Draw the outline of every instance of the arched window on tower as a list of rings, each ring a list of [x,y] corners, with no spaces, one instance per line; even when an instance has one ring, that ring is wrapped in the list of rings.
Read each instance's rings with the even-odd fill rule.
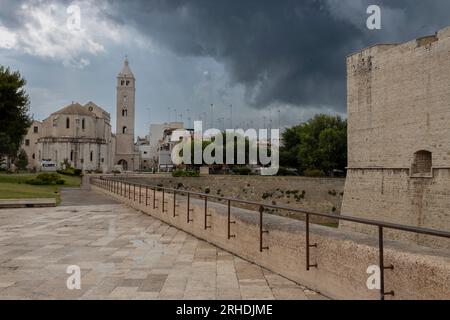
[[[70,155],[70,161],[73,161],[74,156],[74,152],[75,151],[71,150]]]
[[[70,118],[66,118],[66,129],[69,129],[70,127]]]
[[[127,109],[125,108],[123,109],[122,110],[122,115],[123,117],[127,117]]]
[[[90,162],[93,162],[93,151],[91,151],[90,154]]]
[[[124,134],[128,133],[126,132],[128,131],[126,126],[125,125],[122,129],[122,133]]]
[[[85,120],[83,117],[82,122],[82,130],[85,130]]]

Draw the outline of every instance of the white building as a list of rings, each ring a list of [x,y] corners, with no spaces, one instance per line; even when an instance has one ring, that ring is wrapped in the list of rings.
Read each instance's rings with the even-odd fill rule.
[[[123,67],[117,78],[116,96],[117,128],[118,134],[112,135],[110,114],[102,108],[92,102],[82,105],[75,102],[53,113],[42,122],[34,121],[23,141],[21,148],[27,153],[29,160],[28,168],[41,171],[43,163],[53,163],[59,168],[63,162],[67,162],[73,167],[84,170],[108,172],[112,170],[119,164],[123,170],[138,170],[140,162],[139,154],[134,143],[135,111],[135,78],[129,67],[128,60],[125,60]]]
[[[38,171],[42,170],[42,163],[53,163],[59,167],[63,162],[67,162],[73,167],[84,170],[93,170],[110,171],[113,165],[113,159],[115,144],[115,140],[111,133],[111,129],[109,113],[93,103],[91,102],[83,106],[78,103],[73,103],[52,114],[42,122],[34,121],[27,134],[22,145],[22,149],[26,152],[29,158],[29,168],[34,169]]]

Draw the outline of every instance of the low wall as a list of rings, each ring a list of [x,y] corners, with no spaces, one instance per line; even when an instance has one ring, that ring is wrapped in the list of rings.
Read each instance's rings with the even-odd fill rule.
[[[276,177],[220,175],[196,177],[174,177],[167,175],[125,176],[126,181],[154,185],[160,185],[169,188],[182,189],[194,192],[205,193],[225,197],[229,197],[275,205],[292,207],[319,212],[340,214],[345,182],[344,178],[323,178],[289,177],[274,176]],[[312,217],[312,222],[333,225],[337,227],[336,221],[324,218]],[[273,214],[289,216],[294,219],[304,219],[303,215],[292,212],[280,211]],[[239,204],[241,208],[252,209],[245,205]]]
[[[93,185],[94,190],[111,196],[134,208],[150,215],[186,232],[294,281],[334,299],[379,299],[379,290],[368,290],[366,283],[369,276],[366,271],[369,266],[378,264],[378,254],[377,239],[356,233],[345,232],[311,224],[310,231],[311,243],[318,243],[318,248],[311,248],[311,263],[317,263],[319,267],[306,271],[305,226],[304,222],[267,214],[264,215],[264,229],[270,232],[263,235],[263,245],[270,248],[260,253],[259,230],[259,214],[253,211],[239,208],[231,208],[231,219],[237,223],[231,225],[231,234],[236,236],[228,240],[227,220],[227,206],[217,203],[208,203],[208,213],[212,215],[206,219],[210,228],[205,230],[204,200],[191,199],[190,206],[193,210],[190,215],[194,222],[187,223],[187,198],[177,194],[176,218],[173,213],[173,195],[165,193],[165,208],[166,212],[162,212],[162,192],[155,192],[157,208],[153,210],[153,191],[149,191],[146,205],[146,192],[144,187],[141,191],[141,204],[139,204],[139,188],[136,188],[136,194],[131,196],[131,200]],[[394,264],[394,270],[385,270],[385,291],[395,290],[395,296],[385,299],[448,299],[450,295],[450,252],[417,247],[395,242],[385,242],[385,265]]]

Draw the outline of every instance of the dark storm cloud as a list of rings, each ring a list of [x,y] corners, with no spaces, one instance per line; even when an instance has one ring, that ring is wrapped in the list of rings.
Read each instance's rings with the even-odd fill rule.
[[[256,108],[263,108],[273,104],[285,104],[306,108],[332,107],[337,111],[345,111],[345,57],[351,53],[375,43],[401,42],[432,33],[450,24],[450,1],[446,0],[289,0],[133,0],[124,1],[105,0],[110,4],[101,11],[99,19],[133,27],[156,42],[180,56],[210,57],[223,64],[232,84],[240,84],[245,87],[247,103]],[[0,0],[0,26],[5,26],[11,30],[23,28],[26,22],[17,12],[23,4],[45,5],[54,2],[70,4],[73,0],[28,0],[16,1]],[[369,4],[379,4],[382,9],[382,31],[369,31],[365,26],[367,17],[366,10]],[[92,0],[90,7],[102,6],[102,2]]]
[[[347,54],[376,42],[405,41],[409,38],[426,34],[450,23],[449,0],[426,1],[416,0],[390,1],[326,0],[285,0],[281,1],[241,0],[212,1],[208,0],[173,0],[137,1],[112,2],[112,6],[115,10],[111,13],[119,23],[131,23],[143,32],[180,55],[209,56],[224,64],[232,80],[246,87],[248,100],[253,106],[261,108],[274,103],[282,103],[300,106],[332,106],[341,111],[345,109],[345,58]],[[383,27],[382,31],[368,31],[365,27],[367,16],[366,11],[368,4],[378,4],[382,6]]]

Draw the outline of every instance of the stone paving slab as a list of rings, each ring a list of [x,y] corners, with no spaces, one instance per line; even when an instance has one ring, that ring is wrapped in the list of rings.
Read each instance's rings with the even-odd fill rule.
[[[3,210],[0,216],[0,299],[324,299],[324,297],[273,273],[233,255],[149,216],[119,204],[75,206],[53,208],[19,209]],[[81,290],[69,290],[65,284],[69,276],[66,271],[71,264],[81,267]]]

